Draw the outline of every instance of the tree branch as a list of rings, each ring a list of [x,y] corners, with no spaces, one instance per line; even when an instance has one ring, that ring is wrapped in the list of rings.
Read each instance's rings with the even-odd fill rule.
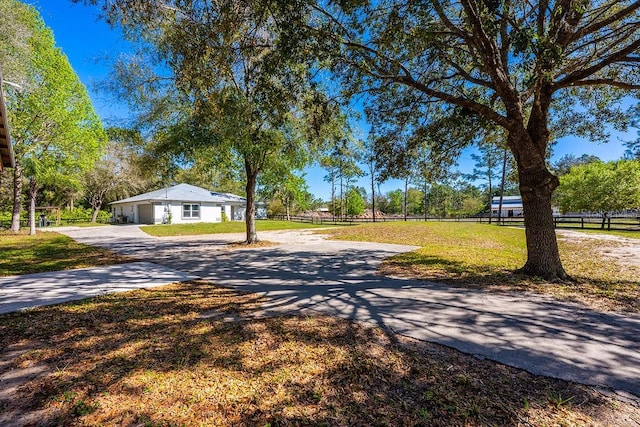
[[[572,42],[579,39],[584,37],[586,35],[596,32],[610,24],[630,15],[635,11],[640,8],[640,0],[633,3],[627,7],[614,14],[603,20],[581,28],[577,29],[568,42]]]
[[[577,82],[567,85],[572,87],[581,86],[589,86],[606,85],[616,87],[621,89],[630,90],[640,90],[640,84],[633,84],[625,82],[617,81],[614,79],[590,79],[586,80],[581,80]],[[561,87],[567,87],[566,85]]]
[[[596,73],[606,67],[616,62],[623,61],[627,58],[629,54],[635,53],[640,47],[640,38],[623,49],[610,55],[599,63],[592,66],[577,71],[567,76],[563,79],[553,85],[553,90],[574,85],[579,81],[588,77]]]
[[[480,115],[507,129],[511,127],[511,121],[507,118],[494,111],[494,110],[484,105],[466,98],[454,96],[448,93],[436,90],[423,83],[416,81],[409,75],[405,76],[399,76],[389,79],[396,82],[405,84],[418,90],[430,96],[461,107],[470,109],[476,112]]]

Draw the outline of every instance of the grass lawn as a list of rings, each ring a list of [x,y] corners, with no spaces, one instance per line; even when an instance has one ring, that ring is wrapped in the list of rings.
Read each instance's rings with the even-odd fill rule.
[[[117,264],[130,261],[126,258],[107,250],[78,243],[69,237],[53,232],[39,232],[34,236],[29,236],[27,231],[23,231],[17,234],[6,231],[0,231],[0,276],[15,275],[82,268],[103,265]]]
[[[61,226],[65,226],[84,227],[92,227],[107,226],[111,226],[111,224],[110,223],[90,222],[74,222],[68,223],[67,221],[63,220],[61,222]]]
[[[611,259],[605,259],[599,251],[603,248],[603,242],[595,240],[574,241],[560,238],[559,243],[562,260],[566,270],[575,279],[575,283],[551,284],[525,276],[513,274],[514,270],[524,265],[526,258],[525,238],[523,229],[484,224],[457,222],[396,222],[358,225],[354,227],[321,231],[330,234],[337,239],[404,244],[420,246],[418,250],[389,258],[382,263],[379,271],[384,274],[440,281],[456,286],[505,290],[525,290],[554,295],[558,299],[579,301],[598,309],[610,309],[640,312],[640,266],[623,265]],[[606,242],[607,245],[616,246],[616,242]]]
[[[250,317],[260,305],[260,296],[239,293],[200,282],[111,295],[19,313],[0,315],[0,377],[12,378],[8,390],[0,395],[0,415],[10,426],[17,421],[30,424],[77,426],[102,425],[153,426],[275,426],[298,425],[356,426],[384,425],[395,426],[587,426],[624,425],[638,409],[598,394],[588,387],[534,375],[486,360],[481,360],[444,347],[390,335],[382,330],[326,316],[259,318]]]
[[[144,232],[153,236],[163,237],[168,236],[191,235],[227,233],[244,233],[246,230],[244,221],[225,221],[227,222],[213,223],[175,224],[168,225],[166,224],[140,227]],[[263,231],[318,228],[325,227],[327,225],[321,225],[288,221],[266,220],[256,220],[256,227],[258,232]]]

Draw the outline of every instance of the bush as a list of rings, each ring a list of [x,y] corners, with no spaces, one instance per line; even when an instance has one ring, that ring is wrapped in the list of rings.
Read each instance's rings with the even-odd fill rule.
[[[90,220],[92,216],[92,208],[77,207],[72,211],[68,209],[63,209],[61,212],[61,219],[64,220],[74,220],[72,221]],[[98,216],[98,220],[106,220],[111,217],[111,212],[100,210]]]

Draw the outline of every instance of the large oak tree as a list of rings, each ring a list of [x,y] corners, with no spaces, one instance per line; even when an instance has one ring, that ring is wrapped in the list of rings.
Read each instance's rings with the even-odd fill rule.
[[[431,117],[459,117],[461,124],[466,120],[488,121],[506,130],[508,146],[516,161],[526,221],[527,260],[521,272],[553,280],[568,278],[560,260],[553,222],[550,198],[560,181],[547,168],[546,159],[550,142],[563,135],[574,134],[603,139],[607,123],[625,125],[625,118],[618,101],[640,89],[640,1],[541,0],[528,2],[512,0],[468,0],[452,1],[426,0],[307,2],[317,13],[307,26],[322,40],[333,59],[333,70],[342,76],[349,92],[369,95],[369,107],[380,120],[387,123],[387,135],[419,137],[428,127]],[[449,141],[445,138],[430,148],[447,148]]]
[[[245,171],[247,204],[246,219],[247,243],[257,242],[254,217],[256,186],[259,175],[284,159],[295,168],[301,167],[311,143],[321,139],[324,125],[332,116],[327,101],[318,89],[318,81],[313,79],[304,50],[292,50],[288,44],[297,29],[280,25],[282,16],[298,16],[297,6],[288,2],[238,1],[225,0],[218,2],[179,0],[154,1],[140,0],[118,0],[114,1],[92,1],[102,5],[109,22],[122,28],[126,36],[140,47],[137,57],[126,58],[118,64],[120,92],[137,106],[156,132],[170,145],[180,146],[188,161],[202,149],[213,149],[241,161]],[[166,104],[174,104],[175,108],[166,113]]]

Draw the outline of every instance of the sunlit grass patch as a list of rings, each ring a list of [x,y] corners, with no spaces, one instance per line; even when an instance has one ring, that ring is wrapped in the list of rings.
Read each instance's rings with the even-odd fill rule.
[[[380,265],[379,273],[384,274],[443,282],[456,286],[503,290],[530,291],[553,295],[560,299],[579,301],[599,309],[610,309],[640,312],[640,266],[622,265],[612,259],[604,258],[599,251],[605,243],[592,240],[576,242],[560,238],[559,245],[561,257],[566,270],[576,281],[571,283],[547,283],[542,280],[513,273],[526,262],[526,246],[524,229],[484,224],[457,222],[401,222],[369,224],[348,228],[323,231],[338,239],[402,244],[420,246],[417,250],[388,258]],[[605,242],[611,246],[617,243]]]
[[[0,276],[14,275],[73,269],[127,262],[127,258],[107,250],[78,243],[69,237],[53,232],[39,232],[34,236],[29,236],[28,232],[24,231],[16,234],[8,231],[0,231]]]
[[[225,221],[227,222],[211,223],[175,224],[168,224],[148,226],[142,226],[141,229],[148,234],[159,237],[168,236],[209,234],[228,233],[243,233],[247,230],[244,221]],[[257,231],[289,230],[290,229],[306,229],[323,227],[322,225],[287,221],[269,220],[256,220],[256,227]]]
[[[39,410],[39,421],[47,425],[179,425],[183,426],[274,425],[301,425],[358,426],[381,425],[477,426],[492,425],[604,425],[603,419],[618,420],[636,408],[600,396],[587,387],[541,377],[439,346],[399,337],[382,330],[327,316],[252,318],[263,299],[255,294],[242,294],[202,282],[194,282],[93,298],[88,300],[0,316],[0,361],[17,348],[29,348],[3,369],[42,368],[37,375],[24,376],[17,392],[0,407],[20,418]],[[233,322],[212,314],[235,314]]]

